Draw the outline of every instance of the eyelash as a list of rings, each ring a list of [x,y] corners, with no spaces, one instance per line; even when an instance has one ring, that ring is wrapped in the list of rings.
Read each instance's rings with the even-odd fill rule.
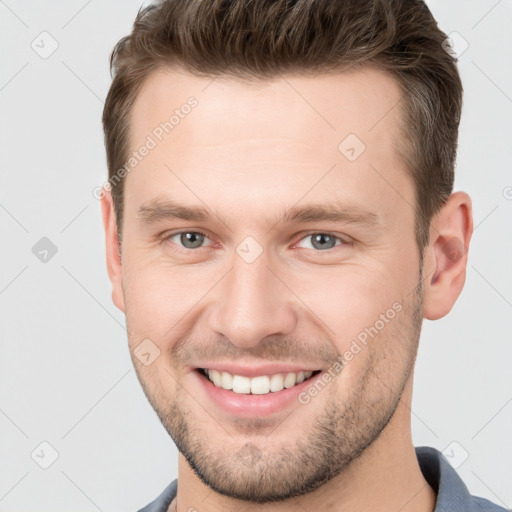
[[[327,253],[333,250],[337,247],[351,245],[353,242],[350,240],[346,240],[329,232],[317,231],[313,231],[309,233],[304,235],[299,239],[297,243],[307,238],[318,234],[327,235],[336,239],[342,243],[336,245],[332,248],[326,250],[322,250],[310,249],[320,253],[324,252]],[[178,235],[186,233],[192,233],[201,235],[207,238],[211,238],[207,234],[201,231],[191,230],[181,230],[183,231],[174,232],[167,234],[162,237],[162,242],[168,242],[172,238]],[[190,249],[178,246],[175,250],[179,252],[188,253],[192,251],[198,251],[207,247],[201,247],[194,249]]]

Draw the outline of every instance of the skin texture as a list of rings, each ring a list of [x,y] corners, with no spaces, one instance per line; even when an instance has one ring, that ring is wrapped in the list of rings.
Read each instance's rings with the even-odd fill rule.
[[[423,318],[436,319],[448,314],[463,287],[472,226],[471,199],[463,192],[454,193],[431,223],[431,240],[422,262],[414,237],[414,187],[395,149],[398,140],[400,88],[394,78],[369,65],[356,70],[317,75],[291,75],[251,83],[227,77],[199,78],[177,69],[162,69],[150,75],[139,94],[131,114],[131,148],[139,148],[158,125],[192,96],[199,102],[126,177],[121,248],[118,241],[111,195],[107,192],[102,199],[108,267],[114,304],[126,314],[131,357],[144,391],[180,451],[178,469],[177,510],[291,511],[296,510],[374,510],[433,511],[436,496],[423,478],[416,459],[410,429],[413,370]],[[215,406],[199,386],[191,369],[201,361],[229,361],[256,365],[268,362],[296,363],[327,370],[366,327],[373,326],[396,303],[401,309],[320,393],[305,405],[297,403],[285,411],[259,418],[230,416]],[[296,206],[334,204],[375,212],[379,220],[375,226],[345,221],[282,223],[283,214]],[[162,218],[149,224],[137,212],[165,199],[209,209],[212,220],[200,221]],[[367,148],[355,161],[349,161],[337,147],[349,134],[356,134]],[[134,356],[134,349],[147,338],[160,350],[160,356],[147,367]],[[263,252],[249,264],[235,251],[248,235],[254,238]],[[182,237],[165,238],[181,230],[205,233],[195,249]],[[313,245],[319,232],[338,237]]]

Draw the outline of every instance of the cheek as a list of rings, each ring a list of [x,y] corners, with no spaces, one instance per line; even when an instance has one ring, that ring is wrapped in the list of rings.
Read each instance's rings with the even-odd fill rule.
[[[325,269],[321,272],[302,273],[294,277],[295,285],[291,285],[291,289],[298,290],[297,294],[307,306],[309,317],[323,329],[336,343],[338,352],[342,353],[349,348],[353,340],[358,339],[363,343],[368,336],[367,331],[376,325],[378,331],[388,331],[403,300],[404,294],[399,285],[404,286],[398,279],[389,272],[389,268],[384,266],[356,264],[348,264],[336,268]]]
[[[164,343],[172,339],[177,339],[186,332],[187,316],[205,295],[215,282],[211,269],[197,269],[173,266],[160,261],[141,258],[127,258],[123,270],[123,285],[126,307],[126,316],[130,321],[130,332],[132,336],[139,338],[150,338],[162,348]]]

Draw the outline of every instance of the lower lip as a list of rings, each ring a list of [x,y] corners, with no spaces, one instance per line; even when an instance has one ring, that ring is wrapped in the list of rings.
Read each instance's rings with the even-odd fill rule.
[[[290,388],[285,388],[278,392],[271,392],[262,395],[254,394],[241,394],[215,386],[209,379],[196,370],[192,373],[198,381],[200,385],[212,402],[225,412],[240,417],[250,417],[272,415],[296,404],[300,405],[297,396],[315,382],[317,378],[321,377],[323,372],[321,372],[306,380]]]

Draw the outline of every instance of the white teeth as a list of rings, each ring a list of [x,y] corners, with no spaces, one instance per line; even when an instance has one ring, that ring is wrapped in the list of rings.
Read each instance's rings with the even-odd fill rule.
[[[209,376],[216,386],[221,387],[222,381],[221,373],[219,371],[215,370],[210,370],[209,372]]]
[[[313,373],[312,371],[291,372],[284,374],[280,373],[269,376],[259,376],[251,378],[237,375],[233,375],[227,372],[210,369],[205,371],[213,383],[218,387],[241,394],[267,394],[270,392],[278,392],[286,388],[290,388],[298,384],[311,377]]]
[[[249,394],[251,391],[251,379],[244,376],[234,375],[233,377],[232,388],[235,393],[245,394]]]
[[[259,376],[251,379],[251,394],[265,394],[269,393],[270,389],[270,380],[268,376]]]
[[[293,387],[296,383],[296,378],[297,374],[292,372],[287,374],[284,380],[284,386],[285,388],[289,388]]]
[[[221,384],[223,388],[229,390],[233,389],[233,376],[227,372],[222,372],[222,377]]]
[[[281,391],[284,387],[283,378],[282,374],[274,374],[270,379],[270,391],[274,392]]]

